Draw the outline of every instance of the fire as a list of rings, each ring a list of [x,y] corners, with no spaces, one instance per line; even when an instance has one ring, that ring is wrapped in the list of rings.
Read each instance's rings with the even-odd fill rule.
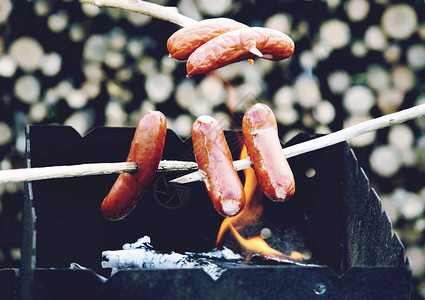
[[[246,205],[242,212],[233,218],[225,218],[222,223],[217,236],[216,245],[219,246],[222,241],[224,235],[229,229],[240,245],[248,255],[247,259],[249,259],[249,255],[258,254],[268,258],[283,261],[290,259],[291,260],[301,260],[305,258],[304,255],[298,252],[294,251],[288,256],[275,249],[271,248],[264,239],[259,236],[257,236],[247,239],[243,238],[238,231],[247,225],[257,222],[263,211],[262,202],[262,193],[257,181],[254,170],[252,168],[244,169],[245,181],[244,187],[246,198]],[[245,145],[241,152],[240,159],[244,159],[248,156]]]
[[[264,239],[260,236],[253,237],[248,239],[243,238],[238,232],[248,225],[257,223],[263,212],[262,199],[262,192],[256,178],[253,168],[244,169],[245,181],[244,187],[246,198],[246,202],[244,210],[233,218],[225,218],[222,223],[218,232],[215,246],[219,247],[222,242],[225,233],[230,231],[241,246],[248,255],[247,258],[253,254],[258,254],[271,259],[280,260],[298,260],[307,259],[304,255],[298,252],[294,251],[288,256],[270,247]],[[228,98],[226,104],[230,112],[233,125],[235,125],[233,111],[236,106],[236,98],[232,84],[226,79],[214,72],[209,74],[220,80],[226,89],[228,94]],[[240,155],[240,159],[244,159],[248,156],[247,151],[244,145]],[[253,59],[247,62],[252,66]]]
[[[259,254],[267,258],[276,260],[280,261],[293,260],[300,260],[304,259],[303,254],[293,250],[289,256],[284,254],[279,251],[272,248],[266,243],[264,239],[259,236],[256,236],[249,239],[244,239],[237,231],[231,223],[230,228],[234,236],[239,243],[244,249],[244,250],[250,254]]]
[[[235,226],[238,228],[242,228],[248,224],[255,223],[261,215],[262,211],[261,192],[256,179],[254,171],[251,167],[243,170],[245,177],[245,182],[244,187],[246,198],[246,202],[245,207],[241,213],[236,216],[232,218],[228,218],[224,219],[219,230],[216,241],[216,245],[219,246],[222,240],[224,233],[230,228]],[[240,159],[244,159],[248,156],[245,145],[242,150],[240,155]]]

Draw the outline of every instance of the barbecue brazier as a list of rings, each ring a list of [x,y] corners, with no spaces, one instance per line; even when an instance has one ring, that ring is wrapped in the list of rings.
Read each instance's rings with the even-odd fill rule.
[[[260,226],[269,227],[273,234],[266,242],[281,252],[311,250],[312,257],[305,266],[277,263],[259,259],[248,264],[230,268],[215,282],[200,269],[175,269],[121,270],[104,282],[96,274],[109,277],[108,270],[101,269],[101,251],[120,249],[124,243],[133,242],[143,235],[150,235],[154,248],[160,251],[193,252],[208,251],[214,248],[217,231],[223,219],[214,209],[202,182],[196,182],[181,186],[168,184],[168,180],[180,176],[186,172],[158,173],[137,208],[123,221],[113,222],[103,219],[99,210],[99,205],[116,179],[116,175],[107,175],[65,179],[56,179],[26,183],[26,196],[23,220],[22,265],[21,270],[1,270],[0,277],[9,283],[5,293],[38,299],[132,299],[311,299],[317,298],[337,299],[408,299],[410,294],[411,273],[401,242],[392,231],[391,224],[375,192],[369,187],[368,180],[346,142],[288,159],[296,180],[296,193],[292,199],[283,203],[275,203],[263,197],[264,212]],[[27,166],[32,167],[100,162],[125,161],[135,128],[116,128],[98,127],[82,138],[71,126],[27,126]],[[162,159],[194,160],[191,139],[183,141],[169,129]],[[226,136],[234,158],[238,159],[242,143],[239,131],[226,131]],[[313,138],[301,133],[287,144],[294,144]],[[68,269],[73,262],[88,268],[81,270]],[[307,170],[314,171],[307,176]]]

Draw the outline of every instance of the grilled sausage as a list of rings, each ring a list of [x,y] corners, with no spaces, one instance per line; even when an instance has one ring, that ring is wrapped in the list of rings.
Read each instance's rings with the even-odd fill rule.
[[[103,215],[106,219],[113,220],[119,220],[125,218],[134,208],[140,200],[156,173],[163,151],[167,129],[165,116],[161,112],[155,111],[151,111],[142,118],[137,126],[126,162],[135,162],[138,166],[137,170],[134,174],[124,173],[120,174],[117,179],[112,188],[103,201],[100,208]]]
[[[246,25],[230,19],[224,18],[215,18],[213,19],[209,19],[203,20],[191,26],[182,28],[171,35],[167,42],[167,48],[171,57],[180,60],[187,60],[190,54],[203,44],[216,37],[224,33],[235,30],[249,27]]]
[[[267,197],[274,201],[283,201],[292,197],[295,191],[295,183],[293,174],[283,152],[278,136],[276,119],[271,109],[267,106],[263,104],[256,104],[245,113],[243,120],[242,128],[244,139],[248,154],[252,162],[257,179],[260,185]]]
[[[194,123],[192,127],[192,138],[195,157],[201,172],[205,175],[204,183],[215,208],[219,213],[225,217],[231,217],[237,215],[243,208],[245,204],[245,195],[243,187],[235,168],[233,166],[231,153],[226,141],[223,131],[217,120],[209,116],[200,116]]]
[[[256,48],[263,54],[262,58],[273,60],[282,60],[291,56],[294,51],[294,43],[290,37],[279,31],[267,28],[253,27],[249,27],[224,33],[205,43],[194,51],[189,57],[186,65],[188,78],[193,75],[206,73],[227,65],[231,63],[247,59],[251,59],[258,56],[249,51]]]

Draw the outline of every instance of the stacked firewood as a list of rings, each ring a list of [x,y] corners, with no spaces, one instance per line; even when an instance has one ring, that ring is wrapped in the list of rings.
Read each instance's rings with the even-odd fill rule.
[[[167,117],[168,126],[183,137],[189,137],[194,120],[201,115],[209,115],[218,120],[224,129],[232,129],[231,111],[236,118],[255,102],[263,102],[273,108],[284,141],[301,131],[312,133],[329,133],[372,118],[425,102],[425,5],[424,1],[358,0],[336,1],[259,1],[225,0],[216,1],[198,0],[151,1],[164,5],[177,6],[180,13],[197,20],[218,17],[227,17],[248,25],[272,28],[289,35],[295,41],[295,52],[291,58],[280,62],[258,59],[251,65],[244,61],[223,67],[210,76],[196,75],[187,80],[185,63],[168,57],[166,42],[179,26],[137,13],[62,0],[45,0],[23,1],[0,0],[0,169],[24,167],[24,124],[70,124],[82,134],[97,126],[134,126],[148,110],[161,110]],[[377,132],[371,132],[350,141],[363,168],[380,196],[397,232],[406,246],[414,277],[415,295],[425,296],[425,211],[425,118]],[[19,266],[20,224],[24,184],[0,184],[0,267]]]

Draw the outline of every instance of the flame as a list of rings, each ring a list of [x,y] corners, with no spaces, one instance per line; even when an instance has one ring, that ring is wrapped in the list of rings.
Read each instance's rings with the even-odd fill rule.
[[[249,239],[244,239],[237,231],[233,226],[234,225],[230,225],[230,228],[233,234],[242,247],[249,253],[256,254],[260,254],[266,257],[274,258],[279,257],[284,254],[270,247],[260,236],[256,236]]]
[[[292,251],[289,256],[284,254],[277,250],[272,248],[266,243],[264,239],[259,236],[256,236],[248,239],[244,239],[234,227],[231,223],[230,228],[235,238],[248,254],[247,259],[248,260],[250,254],[259,254],[267,258],[276,260],[280,261],[295,260],[295,261],[304,259],[304,255],[296,251]]]
[[[247,254],[247,260],[251,254],[258,254],[268,258],[281,261],[294,260],[301,260],[305,258],[304,255],[298,252],[294,251],[288,256],[275,249],[271,248],[264,239],[259,236],[257,236],[247,239],[243,238],[238,231],[247,225],[257,222],[263,211],[262,202],[262,193],[257,181],[254,170],[252,168],[244,169],[245,181],[244,187],[246,198],[246,204],[242,212],[232,218],[225,218],[222,223],[217,236],[216,245],[219,246],[225,233],[230,230],[237,241]],[[244,159],[248,156],[246,148],[244,145],[240,155],[240,159]]]
[[[247,225],[257,223],[263,212],[262,199],[262,191],[257,181],[253,168],[244,169],[245,181],[244,187],[246,199],[246,203],[244,209],[237,216],[230,218],[225,218],[222,223],[218,232],[215,246],[219,247],[222,242],[225,233],[230,230],[235,238],[247,254],[247,260],[253,254],[258,254],[271,259],[282,261],[294,260],[296,261],[308,258],[297,251],[292,251],[290,255],[286,255],[275,249],[271,248],[261,236],[257,236],[247,239],[243,238],[238,231],[243,229]],[[232,84],[226,79],[215,72],[208,73],[220,80],[226,89],[229,97],[226,101],[226,105],[230,112],[233,125],[236,127],[234,119],[234,109],[236,106],[236,99],[234,90]],[[240,159],[248,157],[247,151],[245,144],[241,150]],[[253,60],[248,60],[249,65],[253,65]]]
[[[254,170],[250,168],[243,170],[245,177],[245,181],[244,188],[245,192],[246,200],[245,208],[239,214],[232,218],[225,218],[222,223],[219,230],[216,241],[216,245],[219,246],[222,240],[224,234],[230,227],[230,226],[234,227],[235,226],[240,229],[248,224],[255,223],[262,214],[262,202],[261,191],[258,184]],[[248,156],[247,151],[244,144],[240,155],[240,159],[244,159]]]

